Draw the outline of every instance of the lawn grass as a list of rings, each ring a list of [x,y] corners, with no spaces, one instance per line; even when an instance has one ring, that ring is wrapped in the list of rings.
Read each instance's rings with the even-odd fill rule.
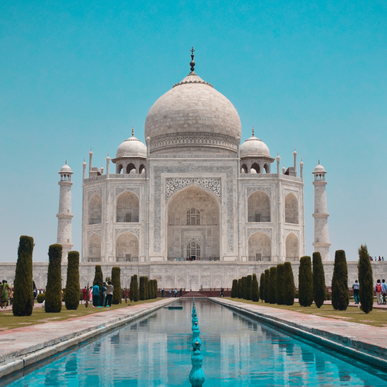
[[[146,300],[144,301],[130,302],[129,298],[127,303],[123,300],[121,304],[113,305],[109,308],[91,308],[91,302],[87,309],[84,304],[80,304],[77,310],[67,310],[63,304],[61,313],[45,313],[45,311],[41,304],[34,308],[31,316],[14,316],[12,312],[12,307],[8,307],[6,311],[0,312],[0,331],[33,325],[56,321],[63,321],[72,318],[80,317],[89,315],[127,307],[145,303],[152,303],[161,300],[161,298]]]
[[[314,303],[309,307],[301,307],[298,302],[291,306],[272,304],[267,304],[261,301],[257,302],[235,298],[226,298],[226,299],[238,302],[266,307],[281,309],[299,313],[310,314],[323,317],[334,318],[338,320],[374,326],[381,327],[387,327],[387,310],[379,309],[373,309],[371,313],[366,314],[356,307],[348,307],[346,311],[342,311],[334,310],[332,305],[324,305],[319,308],[318,309]]]

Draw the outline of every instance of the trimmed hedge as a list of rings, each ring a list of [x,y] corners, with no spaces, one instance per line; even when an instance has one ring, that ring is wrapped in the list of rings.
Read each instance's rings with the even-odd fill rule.
[[[277,267],[271,267],[270,270],[270,276],[269,295],[269,300],[270,304],[275,304],[277,301]]]
[[[299,303],[301,306],[308,307],[313,303],[313,276],[311,266],[311,258],[308,256],[304,256],[300,258],[299,275]]]
[[[137,275],[133,275],[130,286],[130,299],[135,302],[139,301],[139,290],[138,279]]]
[[[144,276],[141,276],[140,279],[140,300],[147,300],[148,298],[148,277]]]
[[[234,279],[232,284],[231,297],[232,298],[237,298],[238,294],[238,280]]]
[[[284,296],[285,288],[285,269],[284,264],[278,264],[277,267],[277,275],[276,279],[277,289],[277,304],[282,306],[285,302]]]
[[[265,303],[269,303],[270,301],[269,296],[270,280],[270,269],[265,269],[265,292],[264,290],[265,298]]]
[[[95,268],[95,275],[93,283],[93,287],[94,285],[98,285],[99,287],[99,304],[100,306],[103,300],[103,292],[102,288],[103,284],[103,276],[102,269],[100,265],[96,265]]]
[[[119,304],[121,301],[121,286],[120,271],[121,271],[120,267],[113,267],[112,270],[112,279],[113,291],[112,304]]]
[[[34,303],[33,290],[33,280],[32,276],[33,270],[32,256],[33,256],[34,241],[32,237],[22,235],[24,236],[20,236],[18,251],[18,257],[16,265],[12,311],[14,316],[30,316],[32,313]]]
[[[315,303],[318,309],[323,305],[326,298],[326,292],[325,275],[321,255],[319,252],[314,252],[313,255],[313,297]]]
[[[252,279],[252,301],[257,302],[259,301],[259,290],[257,278],[256,274],[253,274]]]
[[[366,245],[361,245],[358,251],[359,255],[358,267],[359,289],[360,308],[363,312],[367,314],[373,310],[374,295],[373,280],[373,276],[372,267],[370,262],[368,250]]]
[[[260,282],[259,295],[261,300],[264,301],[265,299],[265,273],[261,273]]]
[[[153,297],[153,283],[152,281],[154,280],[149,280],[148,283],[148,299],[152,299]]]
[[[67,279],[66,282],[65,303],[66,309],[71,310],[76,310],[79,305],[79,291],[80,287],[79,274],[79,252],[75,251],[70,251],[68,254]]]
[[[290,306],[294,304],[295,292],[294,277],[292,267],[290,262],[285,262],[284,265],[284,304]]]
[[[61,278],[61,265],[62,249],[62,245],[58,244],[54,244],[49,246],[49,260],[48,273],[47,275],[48,279],[46,288],[45,307],[45,312],[50,313],[59,313],[62,307]]]
[[[45,293],[40,293],[37,297],[37,302],[39,303],[43,303],[43,302],[45,299]]]
[[[335,253],[335,258],[333,275],[332,280],[332,305],[335,310],[346,310],[348,306],[349,302],[348,279],[348,272],[346,258],[344,250],[337,250]]]
[[[246,278],[246,295],[245,299],[248,300],[252,300],[252,276],[250,275],[249,274]]]
[[[239,299],[243,298],[242,282],[242,279],[238,279],[238,298],[241,298]]]

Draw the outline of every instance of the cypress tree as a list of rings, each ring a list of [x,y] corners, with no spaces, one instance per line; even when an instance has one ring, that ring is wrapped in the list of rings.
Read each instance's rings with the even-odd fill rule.
[[[135,302],[139,301],[140,297],[139,296],[139,288],[138,279],[137,275],[134,275],[133,278],[133,301]]]
[[[121,300],[121,287],[120,272],[120,268],[118,267],[113,267],[112,269],[112,273],[111,275],[112,281],[111,281],[114,288],[113,292],[112,303],[113,304],[119,304]]]
[[[358,250],[359,255],[358,268],[359,290],[360,308],[363,312],[367,314],[373,310],[374,294],[373,280],[373,276],[372,267],[370,262],[368,250],[366,245],[362,245]]]
[[[295,292],[294,277],[292,267],[290,262],[285,262],[284,265],[284,284],[285,282],[284,291],[284,301],[285,305],[292,305],[294,304]]]
[[[318,309],[323,305],[326,297],[326,292],[325,275],[321,255],[319,252],[314,252],[313,255],[313,297],[315,303]]]
[[[308,255],[300,258],[299,275],[299,303],[301,306],[308,307],[313,303],[313,276],[311,266],[311,259]]]
[[[158,283],[156,279],[154,281],[154,290],[155,288],[154,292],[155,290],[154,298],[158,298]]]
[[[261,273],[260,282],[260,288],[259,292],[260,298],[263,302],[265,299],[265,272]]]
[[[265,279],[264,284],[265,282],[265,288],[264,292],[265,296],[265,303],[269,303],[270,301],[269,296],[270,280],[271,282],[270,275],[270,269],[265,269]]]
[[[277,305],[281,305],[285,304],[284,294],[285,290],[285,279],[284,277],[285,273],[285,269],[284,264],[278,264],[277,267],[277,275],[276,279],[277,289]]]
[[[246,278],[246,300],[251,300],[252,298],[252,276],[250,275],[249,274]]]
[[[148,299],[152,299],[153,297],[153,283],[152,281],[154,280],[149,280],[148,283]]]
[[[66,282],[65,303],[66,309],[71,310],[75,310],[78,308],[79,304],[80,281],[79,280],[79,252],[75,251],[70,251],[68,254],[67,279]]]
[[[94,285],[98,285],[99,287],[99,303],[100,307],[102,305],[103,297],[103,293],[102,289],[103,283],[103,276],[102,269],[100,265],[96,265],[95,268],[95,275],[93,283],[93,287]]]
[[[270,277],[269,296],[269,300],[270,304],[275,304],[277,301],[277,276],[277,268],[275,267],[271,267],[270,270]]]
[[[336,250],[335,255],[334,270],[332,280],[332,305],[335,310],[346,310],[348,306],[349,302],[348,279],[348,272],[346,258],[344,250]]]
[[[238,279],[238,298],[241,298],[239,299],[243,298],[242,280],[243,279]]]
[[[258,283],[257,279],[256,274],[253,274],[252,281],[252,301],[257,302],[259,301],[259,290]]]
[[[135,276],[131,276],[131,279],[129,289],[129,298],[132,303],[133,300],[133,277]]]
[[[49,262],[47,278],[48,278],[46,289],[45,302],[45,312],[50,313],[60,313],[62,306],[61,281],[62,283],[61,274],[61,267],[62,249],[62,245],[58,244],[54,244],[49,246]]]
[[[16,265],[12,311],[14,316],[30,316],[32,313],[34,303],[33,290],[33,276],[32,278],[33,268],[32,259],[34,244],[33,238],[28,236],[21,236],[19,242],[18,253],[18,257]]]
[[[140,279],[140,300],[147,300],[148,298],[148,278],[145,276],[141,276]]]
[[[237,298],[238,294],[238,282],[235,278],[233,281],[231,293],[231,298]]]

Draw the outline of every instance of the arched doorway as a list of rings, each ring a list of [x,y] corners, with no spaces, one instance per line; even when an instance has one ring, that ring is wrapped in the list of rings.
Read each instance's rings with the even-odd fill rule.
[[[187,259],[192,260],[200,260],[200,247],[199,243],[195,242],[196,241],[192,241],[187,244],[186,257]]]
[[[249,253],[249,261],[271,261],[271,241],[270,237],[266,234],[259,231],[250,236],[248,241]]]
[[[212,194],[197,186],[190,186],[178,192],[170,198],[167,208],[168,213],[167,216],[168,221],[167,232],[167,255],[169,260],[173,260],[186,259],[192,256],[200,257],[201,260],[220,260],[220,215],[219,204],[217,200]]]
[[[116,240],[116,262],[139,262],[139,242],[136,236],[129,232],[125,232],[118,236]]]
[[[299,260],[299,244],[298,237],[292,232],[291,231],[286,238],[286,260],[295,262]]]

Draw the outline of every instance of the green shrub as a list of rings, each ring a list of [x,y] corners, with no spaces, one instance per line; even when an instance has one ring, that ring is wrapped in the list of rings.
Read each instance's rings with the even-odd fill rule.
[[[259,301],[259,290],[258,283],[257,279],[256,274],[253,274],[252,281],[252,301],[257,302]]]
[[[95,268],[95,275],[93,283],[93,287],[94,285],[98,285],[99,287],[99,305],[102,305],[103,299],[103,292],[102,288],[103,284],[103,276],[102,269],[100,265],[96,265]]]
[[[152,280],[149,280],[148,283],[148,299],[152,299],[153,297],[153,285]]]
[[[34,303],[33,290],[33,277],[32,279],[33,267],[32,258],[34,245],[34,241],[32,237],[26,236],[21,236],[19,242],[18,253],[18,257],[16,265],[12,311],[14,316],[30,316],[32,313]]]
[[[158,283],[156,279],[154,281],[154,298],[157,298],[158,296]]]
[[[277,285],[276,281],[277,277],[277,267],[271,267],[270,270],[270,276],[269,295],[269,300],[270,304],[275,304],[277,301]]]
[[[246,300],[251,300],[252,298],[252,276],[250,275],[249,274],[246,278]]]
[[[358,250],[359,255],[358,268],[359,290],[360,308],[363,312],[367,314],[373,310],[374,295],[373,280],[373,276],[372,267],[370,262],[368,250],[366,245],[362,245]]]
[[[308,307],[313,303],[313,276],[311,268],[311,259],[308,255],[300,258],[299,275],[299,303],[301,306]]]
[[[112,304],[119,304],[121,301],[121,285],[120,272],[120,268],[118,267],[113,267],[112,270],[112,281],[111,281],[114,288],[113,291]]]
[[[270,281],[270,269],[265,269],[265,292],[264,290],[265,296],[265,303],[269,303],[270,301],[269,295]]]
[[[133,282],[133,277],[135,276],[131,276],[130,284],[129,289],[129,298],[132,303],[133,301],[133,288],[132,290]]]
[[[71,310],[76,310],[79,305],[79,291],[80,287],[79,274],[79,252],[75,251],[70,251],[68,254],[67,279],[66,283],[65,302],[66,309]]]
[[[285,269],[284,264],[278,264],[277,267],[277,275],[276,279],[277,287],[277,304],[282,306],[285,302],[284,296],[285,288],[285,277],[284,279],[285,273]]]
[[[232,284],[231,297],[232,298],[237,298],[238,294],[238,280],[234,279]]]
[[[313,297],[315,303],[318,309],[323,305],[326,298],[326,292],[325,275],[321,255],[319,252],[314,252],[313,255]]]
[[[60,313],[62,306],[61,269],[62,245],[58,244],[54,244],[49,247],[49,262],[47,278],[48,278],[46,289],[45,306],[45,312],[50,313]]]
[[[40,293],[37,297],[37,302],[39,303],[43,303],[43,302],[45,299],[45,293]]]
[[[148,277],[144,276],[141,276],[140,279],[140,300],[147,300],[148,298]]]
[[[139,301],[139,290],[138,279],[137,275],[133,275],[130,286],[130,296],[131,300],[135,302]]]
[[[265,299],[265,273],[261,273],[260,282],[260,287],[259,292],[260,298],[263,302]]]
[[[325,297],[325,300],[331,300],[331,292],[330,294],[327,290]]]
[[[241,278],[239,279],[238,280],[238,298],[241,298],[239,299],[243,298],[242,280]]]
[[[294,304],[294,299],[299,297],[295,297],[295,292],[294,277],[292,267],[290,262],[285,262],[284,265],[284,284],[285,282],[284,291],[284,304],[286,305],[290,305],[290,306]]]
[[[333,275],[332,280],[332,305],[335,310],[346,310],[348,306],[349,302],[348,281],[348,272],[346,258],[344,250],[337,250],[335,253],[335,258]]]

